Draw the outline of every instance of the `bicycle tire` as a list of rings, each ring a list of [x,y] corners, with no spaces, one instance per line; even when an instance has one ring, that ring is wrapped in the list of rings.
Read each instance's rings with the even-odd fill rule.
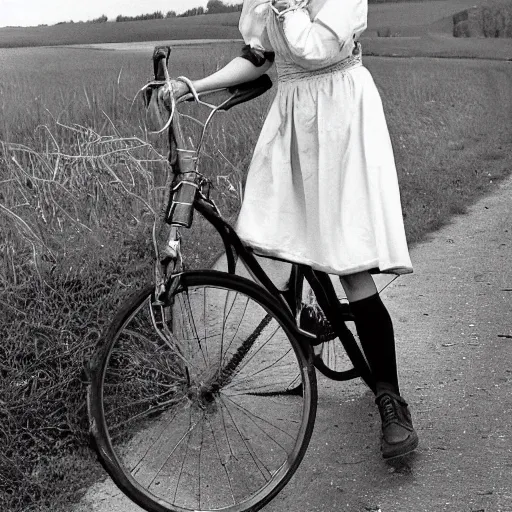
[[[288,482],[305,454],[313,430],[317,401],[316,375],[308,351],[295,336],[292,323],[268,292],[247,279],[215,271],[198,271],[179,274],[177,286],[171,287],[166,308],[173,314],[172,318],[155,318],[152,285],[148,285],[125,302],[99,343],[91,363],[91,379],[88,391],[88,405],[93,441],[101,462],[118,487],[133,501],[149,512],[174,512],[222,510],[228,512],[257,511],[268,503]],[[161,337],[165,323],[172,328],[173,344]],[[298,382],[302,392],[296,393]]]
[[[357,341],[357,332],[350,309],[349,304],[340,302],[337,296],[329,276],[325,273],[306,268],[304,275],[299,282],[295,284],[296,302],[304,297],[305,292],[304,285],[305,280],[313,290],[318,306],[323,312],[329,324],[329,330],[334,331],[327,341],[317,343],[313,342],[314,348],[314,365],[320,373],[332,380],[339,381],[345,381],[360,377],[371,390],[375,390],[375,384],[363,352]]]
[[[314,365],[320,373],[332,380],[339,381],[345,381],[354,379],[360,377],[360,373],[355,367],[339,337],[334,335],[333,339],[324,342],[314,348]],[[344,335],[351,336],[355,339],[357,335],[353,323],[353,318],[348,308],[348,304],[341,304],[342,318],[348,328]]]

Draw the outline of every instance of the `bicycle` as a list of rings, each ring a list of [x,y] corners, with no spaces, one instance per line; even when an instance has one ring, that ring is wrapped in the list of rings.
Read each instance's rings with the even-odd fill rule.
[[[164,245],[154,237],[156,257],[155,280],[126,300],[99,342],[90,363],[88,398],[91,437],[101,462],[118,487],[137,504],[149,512],[213,511],[243,512],[260,510],[285,486],[301,462],[311,437],[317,408],[316,369],[335,381],[361,377],[372,390],[375,386],[368,365],[348,325],[352,319],[348,305],[340,302],[328,275],[300,265],[293,265],[288,292],[280,292],[263,270],[251,249],[243,244],[232,227],[222,217],[210,195],[210,185],[198,169],[201,146],[212,115],[259,96],[273,85],[267,74],[252,82],[226,90],[227,98],[218,105],[208,103],[193,90],[183,101],[193,101],[212,109],[194,149],[186,148],[176,101],[172,97],[167,125],[173,179],[162,225],[167,234]],[[225,248],[227,271],[212,270],[184,271],[180,250],[180,229],[192,226],[194,209],[217,230]],[[311,287],[335,334],[320,338],[308,329],[302,301],[305,280]],[[145,88],[148,105],[169,82],[169,47],[157,47],[153,56],[155,80]],[[249,270],[253,280],[235,274],[239,261]]]

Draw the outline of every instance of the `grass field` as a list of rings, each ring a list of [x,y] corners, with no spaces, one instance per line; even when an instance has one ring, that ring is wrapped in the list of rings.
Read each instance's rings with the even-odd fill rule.
[[[9,512],[66,511],[88,483],[102,475],[87,446],[84,385],[80,378],[81,367],[120,297],[151,277],[150,227],[165,168],[165,138],[150,135],[140,101],[131,102],[151,74],[150,51],[113,51],[72,48],[16,48],[0,51],[0,229],[3,235],[0,245],[0,337],[4,340],[0,348],[0,508]],[[402,59],[367,57],[365,61],[381,92],[396,155],[407,234],[411,243],[421,240],[494,186],[512,170],[512,69],[509,62],[422,58]],[[236,217],[245,172],[273,91],[258,100],[236,108],[214,122],[206,148],[203,168],[217,184],[216,200],[228,217]],[[177,46],[172,55],[172,74],[198,77],[212,71],[238,53],[239,44]],[[191,267],[207,264],[217,253],[219,244],[199,221],[192,232],[185,234],[186,255]],[[442,26],[448,1],[399,5],[417,12],[405,27]],[[389,52],[402,48],[404,56],[422,49],[416,38],[377,38],[389,44]],[[381,26],[403,27],[394,5],[378,6]],[[471,41],[471,51],[482,57],[506,47],[497,41]],[[437,43],[428,52],[453,52],[453,41],[443,46],[443,32],[424,32]]]

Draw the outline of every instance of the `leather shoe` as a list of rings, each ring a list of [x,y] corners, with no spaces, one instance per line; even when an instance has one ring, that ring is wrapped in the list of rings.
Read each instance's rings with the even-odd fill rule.
[[[376,395],[375,401],[378,406],[382,422],[382,429],[381,450],[383,458],[387,459],[404,455],[409,453],[416,449],[418,445],[418,436],[414,429],[408,405],[402,397],[390,391],[384,391]]]

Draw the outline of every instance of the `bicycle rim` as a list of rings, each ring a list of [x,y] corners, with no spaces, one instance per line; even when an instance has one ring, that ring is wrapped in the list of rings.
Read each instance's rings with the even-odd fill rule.
[[[93,434],[102,461],[116,483],[131,499],[148,511],[199,511],[222,510],[233,512],[258,510],[274,497],[294,473],[306,450],[312,431],[316,409],[316,382],[313,368],[273,300],[260,287],[245,279],[211,271],[184,273],[165,310],[152,305],[152,287],[148,287],[125,306],[112,325],[97,356],[90,390],[89,403]]]
[[[314,356],[314,364],[318,371],[332,380],[343,381],[359,377],[360,373],[356,369],[343,344],[338,336],[329,334],[326,338],[334,337],[323,342],[318,342],[313,346]],[[308,331],[308,325],[313,323],[313,333],[315,329],[322,328],[325,318],[309,283],[302,278],[295,285],[296,303],[302,303],[307,307],[308,315],[303,319],[301,314],[299,322],[304,329]],[[343,323],[345,339],[357,343],[358,337],[348,303],[340,303],[338,314]],[[332,324],[327,320],[329,327],[328,332],[333,329]]]
[[[359,377],[360,375],[347,353],[345,348],[339,338],[335,338],[314,347],[314,364],[320,373],[333,380],[340,381],[350,380]],[[345,324],[352,337],[358,343],[357,333],[352,318],[348,312],[344,317]]]

